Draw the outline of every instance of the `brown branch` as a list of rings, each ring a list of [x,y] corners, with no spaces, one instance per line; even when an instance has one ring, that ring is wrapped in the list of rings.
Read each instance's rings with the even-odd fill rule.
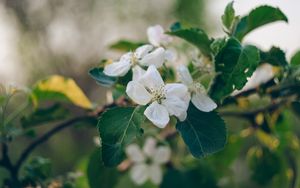
[[[19,158],[15,166],[17,172],[18,172],[23,163],[28,157],[33,150],[38,146],[45,142],[54,135],[62,130],[75,124],[79,122],[88,120],[95,117],[91,116],[81,116],[83,117],[78,117],[71,119],[56,126],[52,129],[44,134],[44,135],[40,137],[29,145],[22,153]]]
[[[280,108],[280,107],[285,105],[285,104],[289,103],[289,100],[281,100],[283,101],[278,101],[280,102],[270,104],[264,107],[259,108],[254,110],[246,111],[228,111],[220,112],[218,113],[222,116],[229,116],[245,118],[251,118],[255,116],[260,113],[265,112],[270,112]]]

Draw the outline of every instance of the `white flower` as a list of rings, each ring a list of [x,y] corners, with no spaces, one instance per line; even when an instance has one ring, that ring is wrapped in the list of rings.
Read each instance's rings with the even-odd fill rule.
[[[152,26],[148,27],[147,31],[148,39],[151,44],[155,46],[164,46],[171,42],[172,41],[172,37],[169,36],[164,33],[164,29],[159,25],[154,25],[156,26]]]
[[[153,183],[157,185],[161,183],[163,174],[162,172],[161,165],[166,163],[170,160],[171,152],[170,148],[167,146],[157,146],[157,143],[155,139],[149,136],[146,140],[142,151],[137,144],[133,144],[129,145],[126,149],[126,153],[129,159],[132,161],[133,165],[130,171],[130,176],[133,181],[138,185],[142,185],[148,180],[152,181]]]
[[[100,137],[99,136],[95,136],[94,138],[93,136],[93,140],[94,144],[98,147],[101,147],[102,146],[102,142]]]
[[[150,104],[145,110],[144,115],[155,125],[160,128],[164,128],[168,123],[170,119],[169,116],[174,115],[182,120],[182,114],[186,113],[189,103],[189,95],[188,88],[184,84],[176,83],[168,84],[164,84],[164,83],[160,75],[155,66],[151,65],[142,75],[138,74],[140,76],[135,76],[136,78],[129,82],[127,86],[126,91],[127,95],[136,103],[141,105],[145,105]]]
[[[191,100],[194,105],[200,110],[206,112],[207,112],[211,111],[217,107],[216,103],[208,96],[207,95],[204,87],[199,83],[193,81],[192,77],[189,72],[189,71],[186,66],[182,65],[180,67],[179,65],[178,71],[180,78],[183,84],[185,84],[188,88],[191,94]]]
[[[174,39],[170,36],[165,34],[165,32],[161,25],[156,25],[154,26],[149,26],[147,30],[148,40],[153,46],[160,47],[165,47]],[[177,53],[175,49],[166,49],[165,54],[165,58],[167,61],[174,62],[177,58]]]
[[[129,52],[121,56],[120,60],[107,65],[104,68],[104,72],[106,75],[115,77],[120,76],[124,76],[133,66],[133,68],[140,65],[144,66],[148,66],[153,65],[158,68],[161,67],[165,60],[165,52],[164,48],[161,47],[155,48],[151,45],[144,45],[138,48],[137,48],[135,52]]]

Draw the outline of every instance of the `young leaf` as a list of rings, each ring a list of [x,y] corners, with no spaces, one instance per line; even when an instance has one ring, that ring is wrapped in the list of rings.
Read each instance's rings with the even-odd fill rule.
[[[38,82],[32,91],[31,96],[33,103],[37,106],[39,102],[45,100],[70,102],[77,106],[88,109],[92,109],[92,104],[90,101],[83,92],[73,79],[69,78],[66,78],[58,75],[54,75],[49,77],[49,78]]]
[[[87,171],[88,180],[89,186],[91,188],[100,188],[98,187],[105,188],[110,188],[117,184],[118,174],[118,173],[117,169],[113,168],[106,168],[103,164],[102,162],[101,151],[100,149],[95,150],[90,157],[88,164]]]
[[[261,63],[268,63],[274,66],[287,67],[288,65],[288,63],[286,59],[285,52],[279,48],[277,47],[272,47],[269,51],[265,52],[261,51],[260,53]]]
[[[130,51],[134,51],[137,48],[145,44],[144,42],[134,42],[126,40],[121,40],[117,42],[110,45],[110,48],[113,49],[126,52]]]
[[[89,75],[96,81],[96,83],[105,87],[110,87],[116,83],[117,79],[116,77],[112,77],[108,76],[103,73],[103,68],[97,67],[94,68],[89,71]]]
[[[124,148],[134,140],[134,139],[142,134],[141,124],[145,121],[145,116],[143,115],[144,107],[119,107],[108,110],[99,118],[98,127],[100,135],[102,142],[102,155],[103,161],[106,166],[115,166],[119,164],[125,157]]]
[[[234,38],[230,38],[222,49],[218,53],[215,58],[215,68],[217,75],[214,80],[214,82],[211,87],[209,92],[211,97],[217,101],[222,101],[226,96],[230,94],[236,89],[242,89],[246,83],[248,77],[250,77],[257,67],[260,60],[259,53],[258,49],[254,46],[248,45],[244,47]]]
[[[194,105],[190,104],[187,117],[185,121],[181,122],[179,121],[176,126],[177,129],[180,133],[184,141],[188,147],[193,156],[199,158],[216,152],[222,149],[225,145],[227,136],[226,135],[226,130],[225,123],[217,113],[213,111],[211,112],[203,112],[198,110]]]
[[[261,26],[274,22],[279,21],[283,21],[288,22],[288,19],[280,9],[269,6],[264,5],[257,8],[253,10],[246,16],[242,17],[240,21],[238,23],[235,30],[234,35],[237,38],[241,41],[245,35]]]
[[[222,20],[223,24],[227,29],[229,31],[231,30],[233,22],[235,18],[235,11],[233,7],[233,3],[234,3],[233,1],[231,2],[226,6],[224,14],[222,16]]]
[[[194,45],[205,55],[210,57],[211,55],[212,49],[211,51],[210,45],[212,42],[212,41],[208,36],[202,29],[194,28],[190,28],[188,29],[182,28],[179,26],[177,26],[176,29],[173,30],[169,32],[167,32],[167,34],[179,37]]]
[[[291,61],[291,65],[300,65],[300,51],[297,52],[292,56]]]

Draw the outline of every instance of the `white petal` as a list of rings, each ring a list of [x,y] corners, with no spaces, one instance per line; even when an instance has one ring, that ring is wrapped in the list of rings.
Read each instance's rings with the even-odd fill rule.
[[[171,151],[169,147],[167,146],[159,146],[156,150],[155,155],[154,153],[153,159],[154,163],[158,164],[162,164],[167,163],[170,159],[171,155]]]
[[[187,110],[188,106],[188,103],[187,103],[181,99],[177,97],[167,97],[166,99],[162,101],[162,104],[165,106],[169,113],[169,115],[174,115],[178,117]]]
[[[154,47],[151,45],[147,44],[145,45],[144,45],[140,47],[135,50],[135,56],[139,59],[143,58],[143,57],[149,53]]]
[[[138,104],[143,105],[145,105],[149,103],[152,97],[150,93],[147,91],[143,85],[136,81],[131,81],[127,84],[126,91],[127,95],[135,102]]]
[[[104,71],[103,71],[106,75],[115,77],[120,76],[125,76],[128,71],[129,71],[131,67],[131,63],[129,58],[128,60],[129,53],[123,55],[120,60],[119,62],[115,62],[107,65],[104,67]]]
[[[140,148],[137,144],[130,144],[130,145],[126,147],[125,151],[128,158],[132,161],[136,163],[142,162],[145,161],[145,157]]]
[[[132,68],[133,74],[132,80],[134,81],[138,81],[141,77],[142,76],[144,75],[146,71],[139,66],[137,65]]]
[[[154,68],[156,67],[152,65],[150,66],[149,66],[146,72],[139,80],[143,85],[150,89],[150,88],[155,89],[155,88],[159,88],[164,85],[164,83],[160,74],[156,68]]]
[[[191,75],[187,67],[183,65],[181,65],[177,68],[177,72],[178,71],[181,82],[185,84],[185,85],[189,85],[193,83],[193,80]]]
[[[177,58],[177,56],[178,56],[176,51],[172,49],[169,49],[165,50],[165,59],[170,62],[174,62]]]
[[[172,41],[172,37],[168,36],[169,35],[164,34],[164,29],[159,25],[154,25],[156,26],[152,26],[147,29],[147,33],[149,42],[155,46],[166,45],[170,42]]]
[[[155,139],[152,137],[148,137],[145,142],[143,149],[143,151],[148,157],[152,157],[154,154],[156,150],[156,143],[157,145],[156,139]]]
[[[184,112],[178,116],[177,116],[180,121],[184,121],[185,120],[187,116],[187,112],[186,111]]]
[[[192,99],[191,100],[194,105],[200,110],[206,112],[208,112],[214,110],[217,106],[215,102],[209,97],[205,94],[204,94],[197,92],[192,95]]]
[[[188,89],[185,85],[178,83],[173,83],[171,84],[166,84],[165,87],[166,96],[170,96],[171,97],[175,96],[181,98],[185,97],[188,93]]]
[[[161,37],[164,33],[164,29],[159,25],[155,25],[155,26],[148,27],[147,32],[148,39],[151,44],[155,46],[159,46],[161,42]]]
[[[144,112],[144,115],[155,125],[160,128],[164,128],[168,123],[170,119],[169,116],[167,109],[162,105],[158,104],[155,100],[149,107],[148,106]]]
[[[161,167],[159,165],[153,164],[154,165],[150,165],[149,168],[149,177],[152,182],[156,185],[159,185],[161,183],[163,174],[162,171]]]
[[[130,176],[133,182],[138,185],[142,185],[143,184],[148,180],[149,176],[149,167],[145,164],[141,163],[143,164],[137,164],[132,167],[130,172]]]
[[[126,61],[131,62],[133,54],[132,52],[127,52],[129,53],[124,53],[126,54],[122,55],[119,61],[121,62]]]
[[[154,65],[154,66],[158,68],[162,66],[165,60],[165,52],[164,48],[160,47],[151,52],[147,54],[139,61],[141,65],[146,66]]]

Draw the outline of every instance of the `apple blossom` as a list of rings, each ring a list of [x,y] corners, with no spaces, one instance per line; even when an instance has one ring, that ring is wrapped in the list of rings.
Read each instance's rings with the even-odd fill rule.
[[[144,115],[155,125],[160,128],[164,128],[168,123],[170,119],[169,115],[170,116],[174,115],[182,120],[182,114],[186,113],[189,103],[189,97],[188,88],[183,84],[177,83],[165,84],[155,66],[152,65],[148,67],[147,71],[142,74],[137,74],[133,80],[128,83],[126,90],[127,95],[135,102],[140,105],[144,105],[151,104],[145,109]]]
[[[191,101],[198,109],[202,111],[207,112],[211,111],[217,107],[216,103],[207,95],[205,89],[203,85],[197,82],[194,82],[190,73],[186,66],[182,65],[180,67],[179,65],[178,71],[180,78],[183,84],[184,84],[188,87],[189,91],[191,94]]]
[[[152,26],[148,27],[147,31],[148,41],[154,46],[158,47],[162,47],[166,48],[167,45],[172,42],[173,38],[170,36],[166,34],[162,26],[160,25],[154,25],[156,26]],[[165,58],[167,61],[174,62],[177,58],[177,53],[175,49],[173,49],[169,48],[165,50]]]
[[[133,144],[129,145],[126,149],[126,153],[129,159],[133,164],[133,165],[130,171],[130,176],[134,183],[138,185],[143,185],[148,179],[152,182],[157,185],[161,183],[163,174],[162,171],[161,166],[169,161],[171,156],[171,149],[167,146],[157,146],[157,141],[152,137],[148,137],[145,142],[144,146],[142,150],[137,144]]]
[[[147,32],[148,39],[150,43],[154,46],[164,46],[172,42],[172,37],[165,34],[164,29],[159,25],[154,25],[156,26],[152,26],[148,27]]]
[[[104,71],[103,71],[106,75],[115,77],[120,76],[124,76],[130,69],[140,65],[143,66],[148,66],[153,65],[158,68],[161,67],[165,60],[165,52],[164,48],[161,47],[155,48],[151,45],[146,44],[140,47],[135,50],[135,52],[129,52],[125,54],[121,57],[119,61],[108,64],[104,67]]]

